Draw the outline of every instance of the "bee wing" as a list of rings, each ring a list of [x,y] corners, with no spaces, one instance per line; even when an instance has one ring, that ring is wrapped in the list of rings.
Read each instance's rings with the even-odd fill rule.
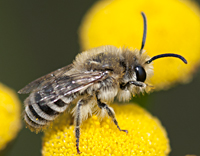
[[[66,75],[66,74],[60,77],[58,77],[52,82],[50,81],[45,84],[45,86],[38,87],[38,88],[31,93],[35,98],[35,102],[38,103],[42,104],[51,103],[55,102],[65,96],[65,97],[69,97],[69,98],[73,96],[73,94],[85,89],[97,82],[101,81],[105,79],[107,74],[104,72],[92,72],[84,73],[85,72],[81,73],[69,75]]]
[[[72,64],[69,65],[64,67],[56,70],[50,73],[35,80],[30,83],[20,90],[17,92],[21,94],[26,94],[31,92],[33,90],[40,86],[40,85],[46,81],[50,81],[51,82],[55,81],[56,77],[59,77],[60,76],[71,69],[72,69]]]

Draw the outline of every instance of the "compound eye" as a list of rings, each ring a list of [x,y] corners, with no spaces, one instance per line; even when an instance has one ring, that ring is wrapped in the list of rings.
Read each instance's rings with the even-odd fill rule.
[[[135,67],[136,77],[137,81],[144,82],[146,79],[146,73],[143,67],[139,66],[137,66]]]

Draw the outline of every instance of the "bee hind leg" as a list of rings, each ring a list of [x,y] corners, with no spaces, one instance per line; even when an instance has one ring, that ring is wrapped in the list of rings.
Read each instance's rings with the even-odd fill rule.
[[[122,130],[119,126],[117,120],[116,120],[114,111],[109,107],[108,106],[107,104],[101,102],[100,99],[99,100],[97,96],[97,104],[100,109],[105,109],[110,117],[111,117],[114,123],[120,131],[122,131],[128,133],[128,131],[126,130]]]
[[[79,145],[80,133],[80,125],[82,120],[81,117],[82,116],[81,112],[82,106],[85,106],[83,105],[87,104],[91,97],[89,95],[89,97],[85,99],[81,99],[77,102],[77,106],[75,114],[74,122],[75,126],[75,130],[76,144],[77,153],[79,154],[81,153],[79,149]]]
[[[79,145],[80,131],[81,117],[81,108],[84,103],[84,100],[82,99],[80,99],[77,104],[77,107],[74,120],[75,128],[75,133],[76,141],[76,145],[77,153],[80,154],[81,153],[79,149]]]

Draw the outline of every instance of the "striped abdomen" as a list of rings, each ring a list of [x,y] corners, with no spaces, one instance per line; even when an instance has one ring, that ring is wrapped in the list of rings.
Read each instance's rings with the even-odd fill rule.
[[[35,131],[39,131],[46,126],[52,121],[61,113],[62,113],[66,110],[70,103],[75,97],[71,97],[69,98],[65,97],[61,98],[56,101],[47,101],[43,100],[42,102],[38,99],[41,99],[42,98],[40,94],[36,92],[34,92],[30,94],[30,95],[25,101],[25,112],[24,119],[27,125],[30,129]],[[41,102],[38,102],[39,101]]]

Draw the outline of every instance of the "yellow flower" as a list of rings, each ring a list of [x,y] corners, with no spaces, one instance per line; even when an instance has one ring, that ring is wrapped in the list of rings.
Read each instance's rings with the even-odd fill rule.
[[[146,111],[142,108],[137,105],[132,104],[122,105],[118,105],[114,104],[116,105],[112,105],[116,113],[116,117],[118,121],[121,128],[128,130],[128,135],[124,132],[119,131],[110,118],[105,118],[101,121],[96,117],[98,116],[93,116],[82,123],[81,129],[80,144],[80,149],[82,156],[94,156],[92,155],[100,156],[107,155],[116,156],[122,156],[120,155],[128,156],[132,155],[143,156],[150,156],[155,155],[164,156],[168,155],[170,151],[170,147],[168,138],[165,130],[158,119],[152,116]],[[69,124],[69,114],[65,114],[55,122],[52,128],[48,128],[44,135],[43,142],[42,156],[65,156],[78,155],[76,149],[76,143],[74,133],[74,126]]]
[[[111,0],[109,1],[99,1],[89,10],[84,19],[80,28],[80,38],[82,50],[85,50],[104,45],[113,45],[117,47],[132,47],[140,50],[143,32],[143,22],[141,14],[141,10],[147,15],[147,37],[144,49],[147,51],[148,55],[152,57],[158,54],[165,53],[175,53],[180,54],[186,58],[188,62],[187,66],[180,61],[174,58],[167,58],[154,61],[154,75],[151,80],[152,83],[157,90],[162,89],[166,89],[176,83],[184,83],[190,81],[193,73],[199,64],[200,56],[200,25],[199,14],[200,16],[199,8],[194,2],[188,1],[183,2],[176,0],[133,0]]]
[[[21,104],[15,92],[2,84],[0,84],[0,128],[0,150],[2,150],[6,147],[7,143],[14,139],[16,136],[21,127],[21,123],[20,116],[21,116],[20,112]]]

